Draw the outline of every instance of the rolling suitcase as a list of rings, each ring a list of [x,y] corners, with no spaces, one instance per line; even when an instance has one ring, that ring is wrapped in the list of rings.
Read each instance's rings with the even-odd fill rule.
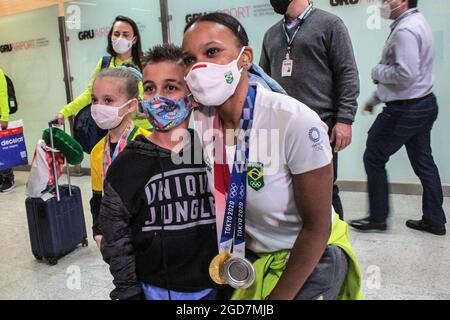
[[[85,222],[80,189],[71,185],[69,167],[66,162],[68,181],[68,185],[59,186],[56,169],[55,154],[52,153],[53,170],[55,179],[55,186],[56,196],[40,198],[27,198],[25,202],[32,252],[36,259],[40,260],[45,259],[51,265],[56,265],[59,259],[74,250],[80,244],[84,247],[88,245]],[[49,122],[51,147],[54,148],[52,129],[53,122]]]

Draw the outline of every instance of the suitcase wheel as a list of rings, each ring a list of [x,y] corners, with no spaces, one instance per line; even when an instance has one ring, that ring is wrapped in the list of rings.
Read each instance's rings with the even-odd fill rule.
[[[88,247],[88,240],[86,239],[84,239],[82,243],[82,247]]]
[[[58,263],[58,259],[54,257],[51,257],[47,259],[47,260],[49,264],[49,265],[53,266],[57,264]]]
[[[41,261],[43,258],[42,257],[38,255],[34,255],[35,259]]]

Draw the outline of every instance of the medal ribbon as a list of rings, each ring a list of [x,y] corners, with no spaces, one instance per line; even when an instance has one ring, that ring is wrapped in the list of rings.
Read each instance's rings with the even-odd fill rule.
[[[122,134],[119,140],[115,149],[112,157],[111,158],[110,145],[110,140],[109,133],[107,134],[104,147],[103,156],[103,168],[102,172],[103,176],[103,181],[106,177],[106,174],[108,169],[112,162],[123,150],[126,146],[129,137],[134,128],[134,124],[130,121]]]
[[[246,187],[247,183],[247,169],[249,154],[250,131],[253,123],[254,109],[254,105],[256,97],[256,89],[250,86],[241,116],[240,125],[240,129],[237,138],[237,145],[232,173],[230,177],[228,165],[226,162],[226,153],[224,144],[222,145],[223,155],[222,161],[218,162],[215,155],[214,168],[215,186],[216,194],[222,194],[226,198],[222,229],[220,239],[219,252],[232,253],[238,257],[245,258],[245,218],[247,191]],[[217,115],[214,124],[215,129],[220,129],[220,120]],[[219,199],[216,199],[216,210],[220,210],[221,208]]]

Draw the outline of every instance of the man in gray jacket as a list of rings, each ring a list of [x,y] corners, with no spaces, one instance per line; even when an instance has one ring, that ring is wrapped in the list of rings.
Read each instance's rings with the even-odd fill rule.
[[[283,19],[271,27],[265,34],[260,62],[260,66],[285,89],[289,95],[304,103],[319,114],[321,118],[329,127],[330,140],[334,150],[333,162],[334,166],[334,182],[337,178],[337,153],[350,145],[352,138],[352,126],[357,108],[357,99],[359,95],[359,77],[350,37],[347,29],[340,18],[332,14],[316,8],[307,0],[270,0],[275,12],[285,15]],[[343,220],[343,210],[339,195],[339,188],[334,183],[333,190],[333,206]]]

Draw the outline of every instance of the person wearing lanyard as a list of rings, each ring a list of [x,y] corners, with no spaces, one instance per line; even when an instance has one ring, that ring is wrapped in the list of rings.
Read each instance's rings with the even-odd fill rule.
[[[342,220],[345,214],[339,195],[339,190],[336,182],[338,175],[338,154],[350,145],[352,140],[352,125],[354,121],[357,108],[357,99],[359,95],[359,77],[350,37],[348,31],[340,18],[332,14],[316,8],[309,0],[270,0],[276,13],[284,15],[283,19],[271,27],[265,34],[259,63],[266,73],[278,82],[290,96],[304,103],[319,114],[320,118],[326,123],[329,129],[329,135],[333,150],[334,181],[333,190],[333,206]]]
[[[443,194],[439,171],[433,159],[431,147],[431,131],[438,114],[438,106],[433,90],[433,74],[434,52],[433,35],[430,27],[425,18],[417,9],[417,0],[392,0],[382,2],[381,13],[384,18],[394,20],[391,26],[391,31],[383,51],[381,62],[372,69],[372,80],[378,86],[377,90],[365,106],[365,110],[372,113],[375,106],[382,102],[387,104],[369,130],[364,158],[364,163],[368,180],[369,204],[369,217],[352,221],[349,225],[360,230],[386,230],[388,217],[390,212],[388,196],[389,192],[385,166],[391,156],[405,146],[411,164],[423,187],[422,220],[407,220],[406,227],[439,235],[446,235],[446,219],[443,207]]]
[[[139,95],[138,83],[143,79],[141,73],[132,67],[126,67],[122,66],[110,69],[102,69],[93,84],[92,91],[92,115],[98,126],[103,129],[108,131],[107,135],[101,140],[96,145],[92,150],[90,157],[91,163],[91,175],[93,195],[90,202],[93,223],[92,227],[94,239],[99,247],[102,238],[101,233],[98,227],[98,219],[103,193],[103,183],[108,169],[111,164],[123,150],[128,143],[135,139],[135,137],[141,134],[147,136],[151,133],[137,126],[128,119],[128,115],[135,111],[138,103]]]
[[[210,263],[210,276],[216,283],[225,283],[237,289],[233,295],[233,299],[336,299],[341,294],[349,298],[360,298],[361,275],[348,240],[345,223],[332,211],[332,155],[326,127],[316,113],[300,102],[288,96],[270,91],[260,84],[250,82],[248,71],[252,67],[253,51],[249,46],[246,31],[237,19],[227,14],[215,12],[200,17],[186,25],[183,41],[183,54],[186,67],[186,82],[200,108],[194,111],[196,128],[202,141],[208,173],[208,181],[214,193],[218,238],[219,254]],[[354,285],[347,286],[349,278]]]

